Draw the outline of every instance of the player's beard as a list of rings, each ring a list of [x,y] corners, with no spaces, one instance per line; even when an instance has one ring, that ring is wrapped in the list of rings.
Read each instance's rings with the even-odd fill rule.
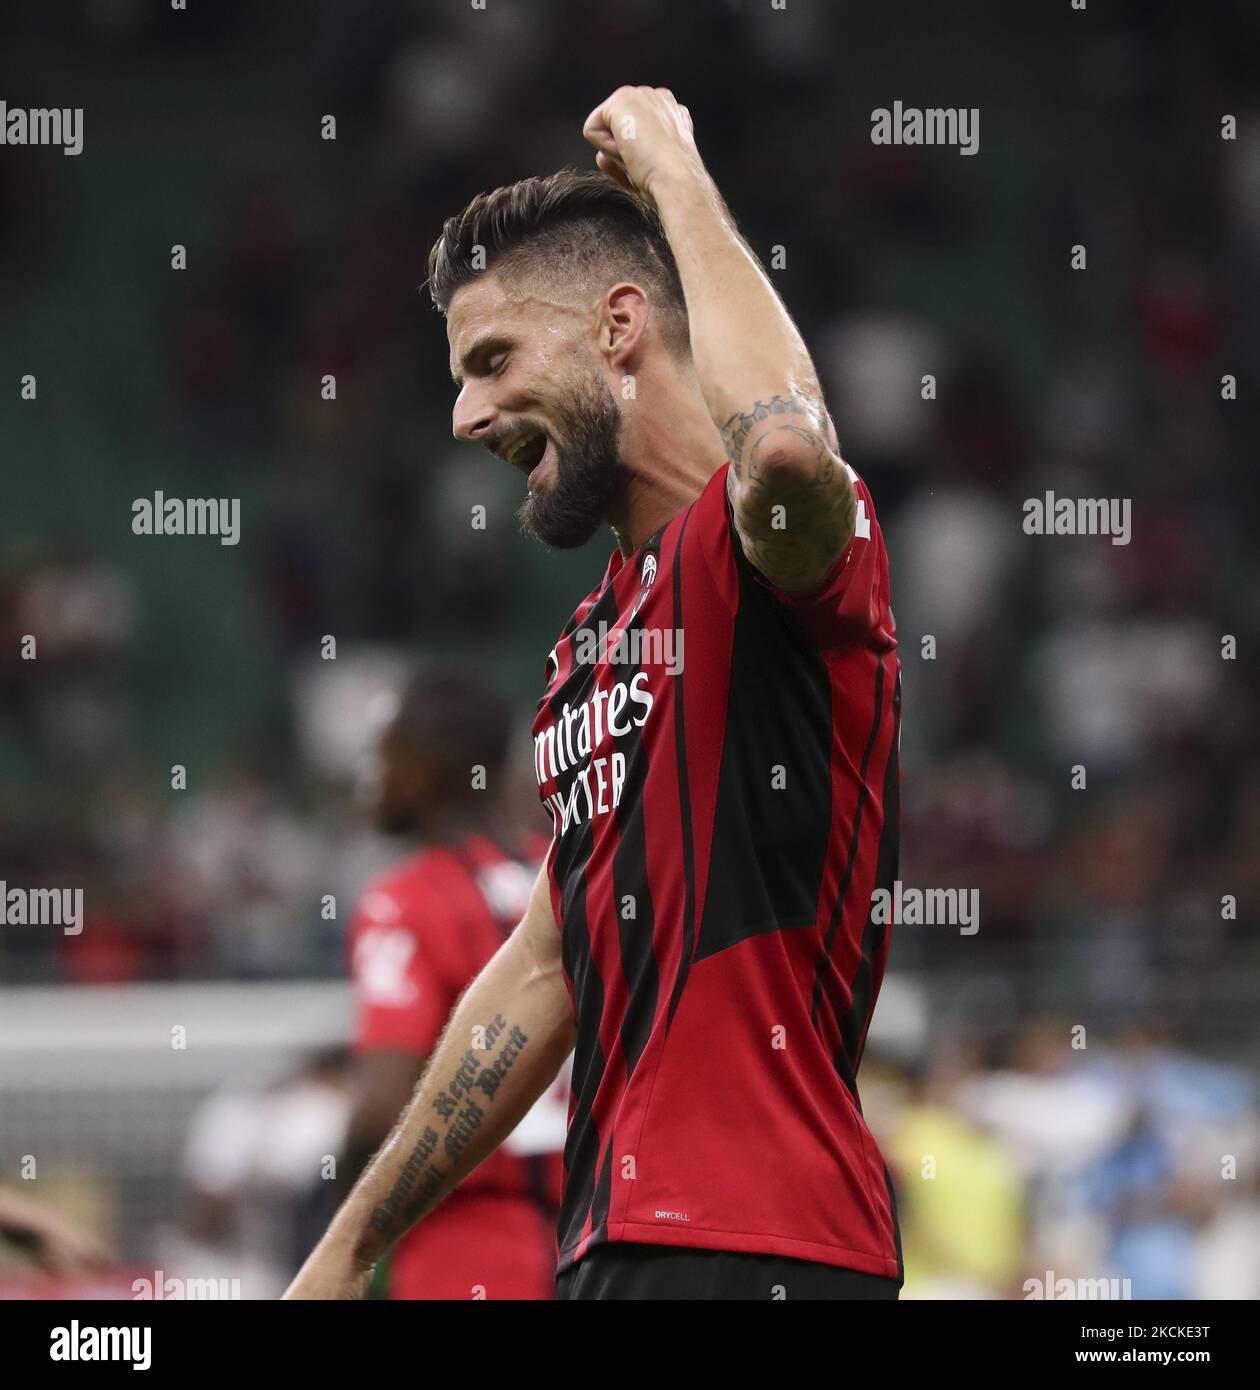
[[[555,431],[550,433],[555,456],[550,479],[526,497],[517,514],[523,530],[551,548],[564,549],[582,546],[606,520],[623,487],[625,476],[619,453],[620,412],[605,379],[593,371],[585,387],[578,388],[568,400],[554,406]]]

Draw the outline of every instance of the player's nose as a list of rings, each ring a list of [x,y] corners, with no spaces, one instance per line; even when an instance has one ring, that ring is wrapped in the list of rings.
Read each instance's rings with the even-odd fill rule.
[[[455,402],[452,417],[452,427],[455,438],[462,441],[476,441],[482,439],[493,426],[497,415],[496,408],[486,395],[476,390],[476,383],[466,382]]]

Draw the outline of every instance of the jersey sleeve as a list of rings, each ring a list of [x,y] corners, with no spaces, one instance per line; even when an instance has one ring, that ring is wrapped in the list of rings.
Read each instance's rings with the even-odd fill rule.
[[[386,886],[367,889],[357,906],[349,942],[350,969],[354,994],[353,1046],[360,1052],[388,1049],[428,1056],[434,1048],[459,991],[451,992],[449,955],[458,930],[439,901],[420,904],[415,895],[404,896]]]
[[[792,611],[819,648],[826,648],[868,640],[874,635],[890,638],[894,630],[889,604],[889,582],[886,550],[869,491],[855,471],[845,463],[857,498],[854,535],[818,585],[805,593],[791,593],[777,588],[749,563],[753,581]],[[738,549],[742,549],[728,505],[731,544]]]

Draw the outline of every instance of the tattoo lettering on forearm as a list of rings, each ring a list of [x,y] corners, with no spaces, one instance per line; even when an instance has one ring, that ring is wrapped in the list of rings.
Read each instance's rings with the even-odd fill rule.
[[[475,1135],[485,1117],[485,1113],[475,1100],[469,1100],[463,1109],[456,1115],[444,1141],[444,1147],[448,1158],[453,1162],[457,1160]]]
[[[369,1223],[372,1229],[383,1234],[388,1233],[413,1205],[434,1194],[445,1176],[428,1161],[438,1144],[440,1137],[435,1129],[428,1125],[397,1178],[393,1188],[382,1204],[373,1211]]]
[[[498,1057],[480,1073],[477,1083],[486,1096],[492,1098],[499,1088],[509,1070],[519,1055],[528,1038],[517,1025],[512,1030]]]
[[[497,1055],[484,1066],[472,1048],[462,1055],[445,1088],[432,1098],[432,1107],[436,1119],[442,1123],[444,1133],[428,1124],[386,1198],[369,1216],[370,1229],[391,1240],[423,1216],[435,1201],[452,1168],[476,1136],[486,1119],[486,1111],[473,1095],[478,1090],[484,1099],[492,1099],[529,1038],[518,1025],[509,1028],[500,1014],[485,1030],[487,1049],[507,1031],[507,1037]],[[430,1160],[440,1145],[451,1166],[440,1168]]]

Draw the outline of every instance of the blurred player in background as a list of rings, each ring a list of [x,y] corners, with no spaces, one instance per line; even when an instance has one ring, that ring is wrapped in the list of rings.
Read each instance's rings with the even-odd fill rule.
[[[545,836],[522,834],[509,824],[502,794],[512,722],[510,707],[493,688],[474,675],[444,670],[415,676],[381,739],[373,802],[379,829],[414,842],[415,852],[364,890],[354,915],[348,946],[356,1000],[355,1048],[358,1055],[343,1175],[352,1184],[407,1104],[458,998],[507,938],[524,912],[548,842]],[[387,1286],[395,1299],[546,1298],[554,1297],[555,1227],[563,1174],[567,1087],[563,1077],[543,1095],[515,1131],[430,1218],[401,1239],[391,1257]]]

